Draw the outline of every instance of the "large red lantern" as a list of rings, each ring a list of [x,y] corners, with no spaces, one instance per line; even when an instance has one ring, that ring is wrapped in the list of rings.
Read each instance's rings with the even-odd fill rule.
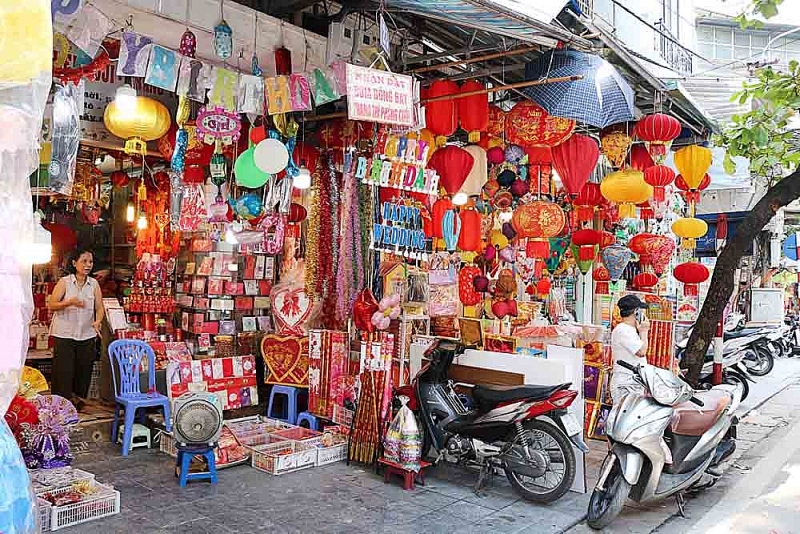
[[[632,280],[632,284],[635,289],[640,290],[646,292],[652,292],[652,288],[654,288],[658,283],[658,276],[651,272],[643,272],[636,275]]]
[[[578,195],[574,198],[572,202],[576,209],[577,218],[579,222],[587,222],[593,220],[595,209],[601,205],[604,199],[600,190],[600,184],[592,182],[587,182],[581,189]]]
[[[694,190],[690,189],[688,185],[682,176],[683,175],[677,175],[674,183],[677,189],[681,190],[681,195],[683,196],[687,203],[697,203],[700,199],[700,191],[704,190],[711,184],[711,178],[709,174],[705,174],[697,189]]]
[[[446,142],[446,138],[455,132],[459,123],[458,107],[455,99],[445,99],[426,103],[425,104],[426,127],[436,136],[436,146],[444,146]],[[433,98],[457,94],[459,91],[459,87],[454,81],[448,80],[437,80],[432,83],[428,89],[423,91],[423,100],[427,98]]]
[[[651,252],[654,244],[653,241],[657,236],[651,233],[639,233],[631,238],[628,244],[628,248],[633,252],[639,256],[639,261],[642,266],[651,265]]]
[[[458,248],[464,251],[475,252],[480,250],[482,240],[481,231],[481,215],[474,209],[465,209],[460,212],[459,217],[461,221],[461,231],[458,240]]]
[[[474,158],[469,152],[455,145],[449,145],[437,150],[433,155],[428,163],[428,168],[435,170],[440,176],[440,184],[449,195],[454,195],[460,190],[471,170],[474,164]]]
[[[651,167],[650,167],[644,171],[644,178],[645,182],[652,186],[654,191],[653,198],[654,202],[662,202],[665,198],[665,187],[671,184],[675,178],[675,173],[671,168],[664,165],[656,165]]]
[[[608,270],[602,263],[598,263],[593,270],[593,278],[595,282],[595,292],[598,294],[608,294],[609,290],[610,274]]]
[[[572,244],[579,248],[579,255],[578,259],[581,261],[590,261],[594,259],[595,253],[598,250],[594,247],[602,242],[602,234],[598,231],[590,229],[583,229],[577,231],[572,234]]]
[[[550,116],[541,106],[529,100],[524,100],[517,103],[507,115],[505,124],[507,137],[511,142],[524,146],[542,146],[553,147],[562,143],[572,135],[575,125],[575,120]]]
[[[442,224],[445,213],[453,209],[453,204],[449,198],[442,198],[435,202],[432,208],[432,233],[433,237],[443,239],[443,228]]]
[[[681,126],[679,121],[673,117],[661,113],[657,113],[645,117],[638,122],[635,129],[635,132],[638,138],[646,143],[649,152],[655,163],[659,164],[663,163],[666,158],[669,148],[673,140],[679,136],[681,132]]]
[[[539,297],[542,298],[550,294],[551,288],[551,282],[549,278],[541,278],[536,284],[536,291]]]
[[[630,168],[644,172],[649,168],[655,165],[646,147],[640,144],[632,145],[630,152]]]
[[[489,122],[489,105],[487,95],[484,93],[474,95],[460,98],[456,100],[458,115],[462,129],[468,132],[468,139],[470,143],[475,143],[479,142],[481,133],[487,130]],[[468,80],[463,83],[460,89],[460,94],[483,90],[485,88],[483,84],[475,80]]]
[[[568,140],[552,149],[553,161],[553,166],[560,177],[566,191],[573,197],[577,196],[582,188],[587,182],[597,164],[600,154],[599,147],[596,141],[590,137],[579,134],[574,134]]]
[[[511,223],[519,238],[528,238],[526,253],[528,257],[547,259],[550,251],[549,238],[558,236],[566,224],[566,217],[561,207],[552,202],[537,200],[517,207],[514,211]]]
[[[675,267],[673,274],[676,279],[684,284],[684,296],[698,296],[698,284],[705,282],[709,276],[709,272],[706,266],[700,263],[694,262],[685,262]]]

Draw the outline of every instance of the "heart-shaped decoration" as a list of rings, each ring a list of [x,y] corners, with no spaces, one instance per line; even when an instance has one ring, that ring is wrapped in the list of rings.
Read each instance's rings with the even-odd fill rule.
[[[273,316],[275,320],[276,332],[282,335],[293,335],[300,336],[305,335],[305,325],[311,315],[312,303],[303,286],[291,285],[273,289],[271,296]]]
[[[309,367],[308,352],[308,338],[291,336],[286,337],[270,334],[263,336],[261,344],[261,353],[270,372],[266,380],[266,384],[276,384],[300,387],[308,387],[308,371]]]

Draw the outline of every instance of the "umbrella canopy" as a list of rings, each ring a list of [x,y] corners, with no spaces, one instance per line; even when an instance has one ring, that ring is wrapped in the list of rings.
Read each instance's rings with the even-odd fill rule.
[[[583,79],[566,83],[552,83],[528,87],[521,90],[526,96],[541,106],[551,115],[574,119],[583,123],[601,128],[617,123],[634,120],[634,94],[632,89],[612,65],[598,56],[571,50],[553,50],[528,63],[526,67],[526,80],[582,75]]]

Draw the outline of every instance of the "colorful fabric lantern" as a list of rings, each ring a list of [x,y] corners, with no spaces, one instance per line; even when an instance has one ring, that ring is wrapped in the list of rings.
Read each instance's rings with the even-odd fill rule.
[[[597,252],[597,245],[599,245],[602,238],[601,232],[591,229],[584,229],[576,231],[572,235],[572,245],[578,248],[578,260],[585,261],[593,260]]]
[[[183,34],[181,38],[179,49],[180,54],[187,57],[191,58],[195,58],[196,50],[196,43],[197,43],[195,35],[188,27]]]
[[[638,290],[645,292],[652,292],[652,289],[657,285],[659,280],[658,276],[653,273],[649,272],[643,272],[638,274],[633,278],[632,283],[633,287]]]
[[[675,178],[675,173],[671,168],[664,165],[657,165],[650,167],[644,171],[644,181],[653,187],[653,200],[656,202],[661,202],[665,200],[665,187],[671,184]]]
[[[469,152],[462,148],[453,145],[449,145],[439,149],[433,155],[428,163],[428,167],[436,171],[440,177],[440,185],[444,188],[448,195],[455,195],[461,188],[464,184],[468,175],[471,171],[474,164],[474,158]]]
[[[609,287],[610,275],[608,269],[601,263],[596,265],[592,272],[595,283],[595,292],[598,294],[609,294]]]
[[[231,57],[233,48],[232,35],[232,29],[223,18],[213,29],[213,46],[216,54],[219,58],[224,60]]]
[[[444,146],[448,136],[452,135],[457,129],[459,122],[458,108],[456,104],[456,100],[450,99],[446,99],[433,102],[427,102],[425,105],[426,127],[436,136],[436,146]],[[454,95],[459,92],[459,88],[455,81],[448,80],[437,80],[432,83],[428,89],[423,91],[423,99],[428,98],[434,98],[449,95]]]
[[[710,149],[696,145],[690,145],[679,150],[675,153],[674,158],[675,165],[686,183],[690,190],[698,190],[705,177],[707,172],[711,165],[712,161],[712,153]]]
[[[655,234],[644,232],[646,233],[640,233],[632,237],[628,242],[628,246],[631,251],[639,256],[639,263],[643,266],[647,266],[651,264],[651,256],[652,248],[654,245]]]
[[[655,164],[646,147],[641,144],[634,144],[630,150],[630,163],[629,168],[643,172],[655,165]]]
[[[476,196],[480,195],[482,190],[488,179],[487,158],[487,153],[484,149],[477,145],[470,145],[464,148],[473,158],[473,165],[464,183],[458,191],[468,196]]]
[[[709,277],[709,271],[705,265],[697,262],[685,262],[675,267],[673,274],[676,279],[684,284],[684,296],[698,296],[698,284],[705,282]]]
[[[549,247],[550,253],[547,259],[545,259],[545,267],[551,274],[556,272],[561,264],[562,258],[569,244],[569,239],[563,237],[549,238]],[[528,257],[532,257],[529,254]]]
[[[521,198],[529,192],[529,183],[526,181],[520,179],[516,179],[511,185],[510,190],[512,194],[516,198]]]
[[[591,269],[596,256],[598,247],[596,246],[592,246],[590,252],[584,255],[584,258],[581,257],[581,253],[578,246],[572,245],[570,247],[576,265],[581,273],[585,276]]]
[[[449,210],[453,210],[453,204],[449,198],[443,198],[438,200],[433,204],[432,211],[432,236],[440,239],[443,238],[442,225],[444,214]]]
[[[292,64],[291,51],[284,46],[282,46],[275,49],[274,54],[276,71],[276,75],[283,76],[292,74]]]
[[[517,175],[511,169],[505,169],[497,175],[497,181],[501,188],[509,188],[514,182],[517,178]]]
[[[577,218],[579,222],[589,222],[593,220],[595,209],[603,203],[603,197],[600,188],[600,184],[592,182],[587,182],[581,189],[578,195],[574,198],[572,202],[576,209]]]
[[[651,264],[655,273],[660,276],[664,273],[671,260],[676,247],[675,240],[669,236],[661,235],[657,235],[652,238],[649,248]]]
[[[510,144],[505,148],[504,153],[505,161],[515,165],[519,163],[526,154],[524,149],[522,146],[515,144]]]
[[[468,139],[470,143],[477,143],[480,139],[480,134],[488,129],[489,122],[489,106],[488,99],[486,94],[477,94],[471,96],[463,97],[456,100],[458,110],[458,114],[462,129],[468,132]],[[484,84],[475,80],[468,80],[463,83],[459,92],[462,94],[481,90],[485,89]]]
[[[121,109],[116,99],[107,105],[104,112],[104,122],[107,129],[113,134],[126,140],[125,145],[125,153],[130,154],[146,155],[147,142],[161,138],[169,129],[171,122],[170,112],[165,106],[156,100],[146,97],[136,96],[132,109]]]
[[[624,246],[615,244],[607,247],[601,250],[600,255],[610,277],[610,280],[618,281],[621,277],[631,258],[631,250]]]
[[[579,134],[574,134],[564,142],[552,149],[553,166],[561,179],[565,189],[573,198],[577,196],[582,188],[588,181],[597,164],[599,157],[599,148],[596,142],[590,137]]]
[[[683,196],[687,203],[697,203],[700,199],[700,192],[708,187],[711,181],[710,175],[706,174],[700,184],[696,189],[691,189],[680,174],[678,174],[674,182],[677,189],[681,190],[681,195]]]
[[[475,252],[481,249],[481,218],[479,213],[474,209],[465,209],[458,214],[461,221],[461,230],[458,241],[458,248],[463,251]]]
[[[682,248],[689,249],[695,249],[696,239],[704,236],[708,231],[708,226],[706,222],[701,219],[693,217],[685,217],[677,220],[673,223],[671,229],[674,234],[682,238],[681,243]]]
[[[552,284],[548,276],[540,279],[536,284],[536,291],[539,298],[544,298],[550,294]]]
[[[600,140],[602,151],[614,169],[619,169],[624,163],[633,139],[625,130],[617,128],[601,133]]]
[[[557,236],[562,230],[566,222],[566,217],[562,209],[556,203],[540,200],[536,200],[527,204],[517,207],[512,216],[512,224],[519,238],[529,238],[526,250],[528,257],[534,257],[544,259],[549,257],[549,238]]]
[[[636,136],[645,143],[650,154],[656,164],[662,164],[666,159],[669,149],[673,140],[679,136],[681,132],[681,126],[679,121],[673,117],[661,113],[657,113],[645,117],[638,122],[635,129]]]
[[[505,123],[507,137],[511,142],[526,146],[540,146],[553,147],[562,143],[571,136],[575,127],[575,120],[550,116],[542,107],[530,100],[522,100],[515,105],[507,115]]]
[[[644,177],[641,171],[627,169],[622,171],[618,171],[610,174],[605,177],[601,184],[601,192],[604,197],[618,205],[619,218],[633,218],[636,214],[636,205],[649,199],[653,193],[652,187],[644,181]]]

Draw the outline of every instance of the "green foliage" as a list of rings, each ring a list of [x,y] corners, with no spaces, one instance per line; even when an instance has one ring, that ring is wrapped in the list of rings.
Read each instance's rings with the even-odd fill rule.
[[[787,73],[775,71],[770,66],[757,71],[757,79],[752,82],[744,82],[742,90],[732,96],[731,101],[736,101],[741,105],[750,104],[752,110],[732,117],[732,122],[714,140],[715,145],[727,148],[723,164],[726,172],[730,174],[735,173],[736,167],[733,157],[740,156],[750,160],[750,172],[756,176],[766,178],[771,182],[781,177],[782,173],[793,171],[800,163],[800,152],[796,152],[792,143],[793,133],[787,129],[789,121],[800,108],[800,64],[796,61],[791,61]]]
[[[764,24],[754,17],[760,16],[766,19],[772,18],[778,15],[779,6],[783,3],[783,0],[752,0],[752,4],[749,9],[735,18],[735,21],[743,28],[759,28]]]

